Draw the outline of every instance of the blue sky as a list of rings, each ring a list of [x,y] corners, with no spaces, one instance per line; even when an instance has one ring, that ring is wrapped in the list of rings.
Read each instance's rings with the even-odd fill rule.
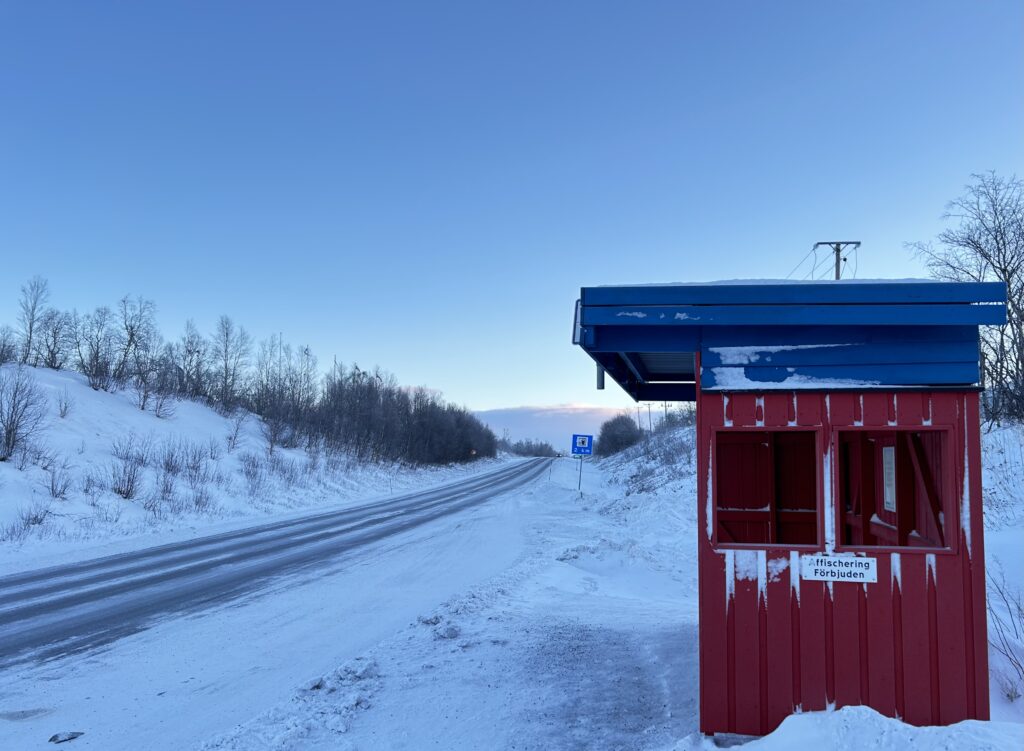
[[[1024,5],[1018,2],[804,3],[137,3],[5,3],[0,10],[0,321],[13,323],[18,286],[35,273],[49,278],[55,305],[86,310],[131,292],[155,300],[164,334],[176,336],[189,316],[208,332],[219,313],[229,313],[259,339],[281,331],[287,341],[310,344],[320,358],[382,365],[406,384],[430,386],[475,409],[572,403],[630,405],[618,388],[595,392],[592,363],[569,343],[573,304],[581,285],[785,276],[817,240],[860,239],[859,277],[921,276],[902,243],[935,236],[944,206],[978,170],[1024,173]]]

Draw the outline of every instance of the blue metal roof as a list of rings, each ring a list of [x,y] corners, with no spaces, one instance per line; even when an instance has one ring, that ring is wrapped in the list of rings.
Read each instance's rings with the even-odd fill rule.
[[[978,326],[1006,323],[1006,289],[1003,283],[968,283],[900,280],[863,282],[742,282],[582,288],[576,311],[574,340],[618,383],[637,400],[692,400],[695,396],[695,354],[700,353],[702,390],[788,390],[797,389],[973,387],[980,381]]]

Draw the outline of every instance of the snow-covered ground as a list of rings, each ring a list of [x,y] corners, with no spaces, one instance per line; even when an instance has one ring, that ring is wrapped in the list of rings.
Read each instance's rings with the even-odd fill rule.
[[[41,369],[28,370],[46,399],[46,417],[28,449],[0,464],[0,574],[103,555],[215,533],[263,521],[308,513],[313,508],[335,508],[352,502],[442,483],[497,466],[508,458],[441,467],[418,467],[364,463],[322,452],[277,448],[270,457],[256,416],[226,417],[197,402],[179,401],[165,418],[137,408],[132,390],[110,393],[92,390],[79,373]],[[116,476],[126,464],[115,454],[145,456],[133,499],[124,499],[111,490]],[[60,416],[60,402],[69,404],[65,418]]]
[[[199,749],[243,751],[305,749],[711,749],[713,742],[698,735],[696,523],[692,433],[682,429],[661,438],[656,449],[641,446],[606,461],[585,461],[582,494],[577,491],[577,461],[558,459],[548,474],[526,488],[401,535],[315,572],[283,578],[258,594],[197,615],[165,621],[95,652],[0,672],[0,748],[41,749],[55,732],[82,732],[73,749]],[[913,728],[860,707],[792,716],[772,735],[746,744],[750,749],[996,749],[1024,747],[1024,699],[1010,703],[992,682],[993,723],[966,722],[949,728]],[[1024,570],[1022,497],[1015,493],[1023,473],[1019,428],[1004,428],[986,434],[986,485],[1010,490],[986,498],[991,508],[986,551],[990,566],[1016,572]],[[284,489],[283,509],[265,500],[261,513],[292,513],[306,491]],[[232,495],[218,501],[228,513],[251,514],[241,498]],[[213,414],[210,434],[224,430],[227,422]],[[333,489],[314,484],[312,492],[329,498]],[[166,529],[140,515],[142,529]],[[421,476],[406,475],[397,482],[423,483]],[[208,525],[209,516],[194,516],[189,523]]]
[[[639,448],[596,465],[585,465],[583,497],[576,493],[576,462],[567,458],[557,463],[549,480],[518,500],[525,547],[515,566],[422,613],[398,632],[326,673],[311,676],[290,698],[202,746],[211,750],[487,748],[506,749],[709,749],[717,746],[698,734],[696,556],[692,433],[682,430],[664,440],[660,449]],[[916,728],[860,707],[790,717],[774,734],[747,744],[750,749],[999,749],[1024,747],[1024,700],[1010,704],[993,683],[993,722],[965,722],[949,728]],[[1005,526],[991,531],[989,553],[1013,566],[1021,563],[1020,526]]]

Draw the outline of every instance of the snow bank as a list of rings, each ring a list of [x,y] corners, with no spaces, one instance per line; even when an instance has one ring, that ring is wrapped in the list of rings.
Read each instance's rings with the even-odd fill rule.
[[[904,751],[916,749],[931,751],[995,751],[1024,748],[1024,725],[1015,723],[968,721],[945,727],[916,727],[882,715],[867,707],[851,706],[836,711],[799,714],[790,716],[771,735],[743,744],[744,751],[792,751],[797,748],[818,751],[858,751],[863,748],[878,751]],[[699,744],[691,740],[677,745],[675,749],[694,748],[713,749],[718,748],[711,740],[700,739]]]

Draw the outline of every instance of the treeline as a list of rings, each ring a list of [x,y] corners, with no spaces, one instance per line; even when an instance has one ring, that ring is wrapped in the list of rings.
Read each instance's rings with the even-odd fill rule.
[[[226,415],[243,408],[261,417],[268,448],[305,446],[348,451],[363,461],[400,460],[418,463],[446,463],[496,455],[496,436],[467,410],[445,402],[435,392],[401,387],[389,373],[336,364],[322,377],[314,354],[306,346],[294,348],[277,336],[255,346],[247,331],[227,316],[220,316],[212,333],[205,337],[190,320],[178,340],[166,341],[157,327],[154,302],[140,298],[123,297],[114,308],[103,306],[83,315],[50,307],[48,281],[36,276],[21,288],[17,328],[0,326],[0,364],[15,362],[25,366],[75,370],[83,374],[92,388],[106,391],[131,390],[139,407],[166,418],[179,398],[205,402]]]
[[[679,428],[696,426],[696,413],[695,406],[691,404],[684,404],[670,411],[666,405],[664,412],[657,422],[649,421],[649,429],[642,428],[642,421],[624,413],[602,423],[596,443],[595,451],[598,456],[607,457],[629,448],[654,435],[663,434]]]
[[[538,440],[521,440],[513,442],[505,435],[498,443],[498,448],[513,454],[526,457],[557,457],[557,453],[550,443]]]

